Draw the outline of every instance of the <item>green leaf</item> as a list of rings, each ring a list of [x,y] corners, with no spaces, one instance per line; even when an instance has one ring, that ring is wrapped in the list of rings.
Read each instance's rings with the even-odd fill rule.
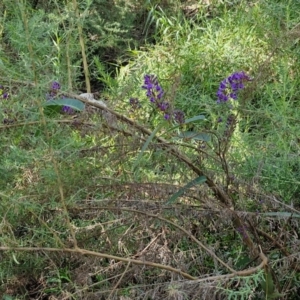
[[[45,107],[54,106],[60,106],[58,107],[66,106],[70,107],[75,110],[79,111],[83,111],[85,107],[84,103],[76,99],[66,98],[62,98],[60,99],[56,99],[47,101],[44,105]]]
[[[269,297],[271,297],[275,290],[275,286],[273,280],[271,272],[268,270],[266,270],[264,275],[264,279],[261,282],[262,289],[263,289],[266,295],[267,299],[272,299]]]
[[[199,140],[207,142],[210,140],[210,135],[205,133],[201,133],[192,131],[185,131],[187,132],[182,132],[179,134],[179,138],[190,139]]]
[[[186,184],[185,186],[181,188],[174,194],[170,197],[166,204],[170,204],[174,203],[177,199],[178,198],[184,194],[185,190],[186,190],[192,187],[197,184],[204,183],[206,181],[206,177],[204,176],[200,176]]]
[[[266,213],[260,213],[260,215],[270,216],[273,217],[277,217],[288,218],[292,217],[296,218],[300,218],[300,215],[298,214],[296,214],[288,212],[270,212]]]
[[[199,116],[195,116],[186,120],[185,120],[184,124],[188,124],[188,123],[200,120],[204,120],[205,118],[205,116],[203,115],[197,115]]]
[[[141,150],[141,151],[138,156],[136,160],[133,165],[133,170],[135,170],[135,169],[139,163],[143,154],[148,147],[150,143],[155,136],[158,131],[163,125],[163,123],[162,123],[156,127],[146,141]]]

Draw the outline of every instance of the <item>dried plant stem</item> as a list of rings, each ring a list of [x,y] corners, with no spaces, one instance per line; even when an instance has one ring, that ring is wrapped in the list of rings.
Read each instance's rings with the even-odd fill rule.
[[[91,93],[91,89],[89,72],[86,54],[85,50],[85,46],[84,37],[81,24],[80,21],[80,16],[78,8],[78,5],[76,0],[73,0],[73,6],[77,20],[78,20],[78,25],[79,39],[81,48],[83,63],[85,77],[86,87],[87,93]]]
[[[187,279],[195,280],[196,278],[186,273],[172,267],[157,263],[150,262],[148,261],[125,258],[117,256],[87,250],[79,248],[64,248],[62,249],[58,248],[36,247],[11,247],[1,246],[0,251],[11,251],[34,252],[38,251],[53,252],[61,252],[78,254],[83,255],[87,255],[104,258],[130,263],[138,265],[142,265],[162,269],[176,273]]]
[[[76,119],[68,120],[70,119],[66,119],[64,120],[51,120],[51,122],[58,123],[63,123],[67,124],[76,125],[74,124],[83,125],[94,126],[95,124],[96,123],[86,122],[78,120],[78,123],[76,123]],[[0,128],[1,129],[6,129],[10,128],[27,126],[40,124],[42,122],[38,121],[31,121],[29,122],[22,122],[14,124],[5,125],[1,125]]]
[[[121,257],[87,250],[79,248],[66,248],[62,249],[58,248],[36,247],[12,247],[0,246],[0,251],[8,251],[31,252],[41,251],[50,252],[61,252],[93,256],[126,262],[130,264],[142,265],[166,270],[178,274],[187,279],[198,282],[226,279],[232,278],[238,276],[248,276],[255,273],[266,266],[268,264],[268,260],[266,256],[261,251],[259,255],[263,261],[256,267],[250,268],[246,270],[240,271],[235,272],[230,274],[213,276],[201,279],[198,279],[180,270],[161,264],[145,261]]]
[[[118,281],[113,288],[110,294],[109,293],[108,299],[112,299],[110,298],[114,295],[113,294],[121,282],[124,276],[128,270],[129,266],[130,266],[131,262],[128,262],[126,267],[124,271]]]
[[[27,17],[25,11],[26,2],[25,4],[24,1],[17,1],[17,5],[19,5],[20,10],[25,32],[26,39],[28,51],[30,56],[31,64],[32,72],[33,70],[34,80],[35,84],[37,84],[37,75],[35,62],[35,58],[32,46],[30,39],[29,29],[28,26]]]
[[[156,215],[146,212],[128,208],[121,207],[123,208],[109,207],[111,206],[103,207],[101,205],[100,209],[110,210],[117,210],[131,212],[146,215],[146,216],[158,219],[166,223],[170,224],[178,229],[183,232],[192,240],[199,246],[206,251],[209,255],[215,259],[222,265],[229,270],[234,273],[236,273],[237,272],[233,269],[216,255],[214,252],[207,247],[189,232],[187,230],[175,223],[160,216]],[[99,208],[100,207],[95,207],[95,209],[99,209]]]
[[[212,191],[216,197],[222,204],[225,210],[231,215],[232,215],[232,219],[235,229],[242,228],[246,228],[245,224],[234,210],[233,204],[231,199],[227,193],[220,187],[206,174],[194,164],[191,160],[172,145],[170,145],[168,141],[160,137],[156,137],[156,140],[160,143],[161,147],[166,149],[174,156],[184,163],[199,176],[206,176],[206,183]],[[99,108],[114,115],[117,119],[122,121],[128,124],[137,129],[141,132],[149,136],[153,133],[150,130],[142,126],[130,119],[101,104],[101,102],[94,100],[89,100],[85,98],[78,96],[74,94],[71,94],[63,93],[68,96],[79,100],[85,103]],[[259,255],[259,251],[258,251],[246,230],[243,239],[244,243],[246,244],[250,251],[251,255],[255,256]]]

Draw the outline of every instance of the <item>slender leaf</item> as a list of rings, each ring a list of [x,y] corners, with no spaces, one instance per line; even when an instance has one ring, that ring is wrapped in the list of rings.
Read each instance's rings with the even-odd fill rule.
[[[70,107],[73,109],[79,111],[83,111],[85,107],[84,103],[76,99],[66,98],[62,98],[60,99],[56,99],[47,101],[44,105],[45,107],[52,106],[61,106],[59,107],[66,106]]]
[[[187,124],[195,121],[201,120],[204,120],[205,118],[205,116],[203,115],[197,115],[199,116],[195,116],[184,121],[186,122],[183,124]]]
[[[179,138],[190,139],[199,140],[207,142],[210,140],[210,135],[205,133],[201,133],[192,131],[185,131],[187,132],[182,132],[179,134]]]
[[[167,202],[167,204],[171,204],[175,202],[177,199],[178,198],[183,195],[186,190],[198,184],[203,183],[206,181],[206,177],[204,176],[200,176],[186,184],[185,186],[179,189],[176,193],[171,196]]]
[[[300,214],[296,214],[289,212],[270,212],[266,213],[262,213],[259,215],[263,215],[268,216],[275,217],[290,218],[288,217],[300,218]]]
[[[150,143],[155,136],[158,131],[162,126],[164,124],[161,124],[157,126],[153,131],[144,144],[136,160],[133,165],[133,170],[135,170],[135,169],[139,163],[143,154],[148,147]]]

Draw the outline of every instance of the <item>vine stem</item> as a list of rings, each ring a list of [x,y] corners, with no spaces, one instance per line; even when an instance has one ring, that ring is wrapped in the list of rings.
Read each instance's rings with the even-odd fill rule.
[[[248,248],[252,256],[259,256],[259,252],[257,248],[248,233],[245,224],[235,211],[232,201],[229,195],[219,186],[206,174],[191,161],[187,156],[182,153],[174,146],[169,144],[167,140],[166,140],[161,137],[156,137],[156,139],[160,144],[162,148],[166,149],[174,156],[184,163],[199,176],[203,176],[206,177],[206,183],[212,191],[215,196],[221,203],[225,211],[232,216],[232,221],[234,226],[236,230],[243,228],[244,232],[243,241]],[[67,93],[63,92],[61,93],[71,98],[77,99],[85,103],[95,107],[99,108],[104,111],[108,112],[113,115],[118,119],[130,125],[141,132],[149,136],[153,133],[148,129],[139,124],[134,121],[123,115],[118,113],[104,105],[99,101],[92,99],[88,99],[77,95],[72,93]]]
[[[187,279],[192,280],[192,282],[199,282],[233,278],[237,276],[248,276],[256,272],[264,267],[268,264],[268,260],[261,250],[260,255],[262,262],[256,267],[241,271],[238,271],[230,274],[213,276],[205,278],[199,279],[179,270],[172,267],[157,263],[121,257],[93,251],[83,249],[78,247],[74,248],[67,248],[59,249],[61,248],[33,247],[12,247],[0,246],[0,251],[7,251],[30,252],[42,251],[49,252],[58,252],[73,253],[77,254],[94,256],[104,258],[125,262],[128,264],[133,264],[154,267],[162,269],[176,273]]]

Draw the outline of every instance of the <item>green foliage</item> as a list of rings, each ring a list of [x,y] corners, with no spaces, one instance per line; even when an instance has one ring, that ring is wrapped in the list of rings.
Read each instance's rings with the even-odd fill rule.
[[[0,154],[0,292],[4,299],[19,299],[48,297],[82,299],[156,298],[167,299],[279,299],[296,299],[299,288],[299,182],[299,66],[299,3],[295,1],[206,1],[123,1],[86,0],[74,1],[6,1],[0,2],[0,127],[1,133]],[[54,79],[64,87],[62,94],[83,90],[81,70],[84,54],[87,58],[95,98],[106,102],[109,112],[72,98],[56,98],[46,102],[46,96]],[[179,124],[172,120],[164,120],[142,88],[144,74],[155,74],[164,90],[164,100],[185,113],[185,122]],[[236,71],[245,71],[251,78],[236,101],[218,104],[216,93],[220,82]],[[63,106],[76,110],[76,114],[48,114],[47,109],[61,111]],[[138,100],[139,107],[131,107],[129,100],[133,97]],[[268,256],[268,264],[261,260],[259,253]],[[85,42],[86,54],[80,46],[79,40]],[[78,3],[79,17],[73,6]],[[234,277],[222,277],[230,272]],[[187,275],[197,278],[194,282]]]

